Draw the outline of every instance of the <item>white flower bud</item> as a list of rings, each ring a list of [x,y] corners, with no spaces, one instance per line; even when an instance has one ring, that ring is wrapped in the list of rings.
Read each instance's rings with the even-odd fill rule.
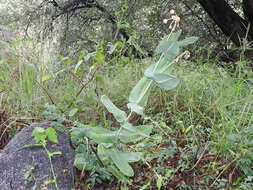
[[[163,19],[163,23],[166,24],[168,23],[168,19]]]
[[[174,15],[172,14],[176,14],[176,11],[173,9],[172,8],[169,12],[169,14]]]

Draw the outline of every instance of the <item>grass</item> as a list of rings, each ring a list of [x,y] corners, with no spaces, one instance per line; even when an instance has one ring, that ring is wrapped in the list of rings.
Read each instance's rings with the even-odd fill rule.
[[[160,127],[154,130],[152,140],[148,139],[136,145],[135,149],[145,150],[145,158],[143,162],[133,165],[136,173],[129,186],[130,189],[158,189],[159,185],[181,189],[248,189],[252,184],[251,179],[253,175],[252,169],[253,153],[252,147],[253,121],[253,102],[252,73],[247,70],[245,60],[237,61],[237,71],[231,73],[215,65],[215,60],[208,60],[200,59],[194,62],[183,60],[178,63],[175,68],[175,73],[181,80],[180,86],[168,93],[155,88],[146,112],[150,114]],[[24,47],[23,43],[9,46],[12,56],[10,60],[6,59],[0,66],[0,107],[9,113],[9,123],[13,130],[18,130],[16,120],[24,119],[26,121],[47,119],[44,114],[46,103],[53,104],[71,120],[85,123],[108,124],[108,115],[99,101],[99,96],[106,93],[114,103],[123,109],[122,105],[127,104],[127,98],[131,89],[142,75],[143,68],[152,63],[153,59],[145,59],[141,61],[131,60],[122,66],[120,58],[104,68],[98,71],[94,79],[76,99],[75,96],[80,87],[79,79],[74,77],[72,71],[77,61],[63,58],[49,63],[42,63],[36,58],[37,52],[26,57],[24,50],[17,51],[19,46]],[[84,188],[88,189],[91,182],[100,177],[94,174],[78,181],[79,186],[88,182]],[[73,107],[79,109],[75,117],[68,117],[68,113]],[[111,177],[112,188],[118,189],[120,184]],[[83,65],[80,78],[87,76],[87,67]],[[25,44],[27,48],[33,49],[31,44]]]

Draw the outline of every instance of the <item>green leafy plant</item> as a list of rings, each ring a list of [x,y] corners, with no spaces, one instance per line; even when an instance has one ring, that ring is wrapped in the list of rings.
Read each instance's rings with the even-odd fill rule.
[[[143,156],[143,152],[135,152],[131,151],[131,145],[137,143],[145,138],[151,138],[150,134],[151,134],[153,126],[152,123],[147,125],[141,125],[133,126],[129,121],[129,119],[134,112],[140,115],[147,120],[151,119],[144,114],[144,109],[147,104],[151,90],[155,85],[165,90],[170,90],[176,87],[179,83],[179,79],[169,73],[172,73],[173,64],[181,58],[185,53],[180,54],[181,52],[181,47],[194,43],[197,39],[196,37],[192,37],[182,40],[178,40],[181,34],[181,30],[167,36],[161,41],[156,49],[157,54],[160,54],[160,59],[155,63],[151,65],[146,69],[143,77],[132,90],[129,97],[129,102],[126,106],[131,110],[129,114],[119,108],[105,95],[101,96],[101,101],[106,108],[114,117],[120,125],[120,128],[116,130],[111,130],[101,126],[84,125],[79,123],[75,123],[78,127],[73,129],[72,134],[72,140],[74,144],[76,144],[78,149],[85,144],[89,148],[83,149],[82,154],[87,156],[81,156],[80,152],[76,154],[75,165],[78,168],[82,170],[91,170],[90,166],[88,153],[90,148],[96,156],[92,157],[97,159],[101,167],[106,167],[110,173],[111,173],[119,179],[123,181],[126,179],[125,176],[130,177],[134,175],[134,172],[130,164],[141,160]],[[94,145],[96,145],[96,150],[94,150]]]
[[[31,144],[23,146],[22,148],[27,148],[35,146],[42,146],[45,151],[46,152],[50,163],[51,171],[53,178],[53,179],[48,181],[51,183],[54,183],[57,190],[59,189],[57,184],[57,180],[55,172],[53,166],[52,162],[52,158],[53,156],[61,154],[61,152],[51,152],[47,149],[47,145],[48,141],[49,141],[56,144],[58,143],[58,139],[57,134],[55,129],[50,127],[50,128],[45,129],[41,127],[35,127],[32,133],[32,135],[36,144]]]

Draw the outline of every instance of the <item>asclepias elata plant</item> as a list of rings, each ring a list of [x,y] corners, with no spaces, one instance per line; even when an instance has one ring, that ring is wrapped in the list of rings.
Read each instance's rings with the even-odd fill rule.
[[[105,95],[101,96],[101,101],[106,108],[115,118],[120,125],[120,129],[110,130],[107,128],[100,126],[95,127],[78,123],[77,124],[78,127],[73,129],[72,134],[72,139],[73,143],[78,145],[75,161],[75,166],[82,170],[91,170],[90,161],[90,153],[94,153],[96,156],[92,157],[97,159],[101,167],[105,167],[108,171],[119,179],[123,178],[126,176],[130,177],[134,175],[134,171],[130,165],[131,162],[136,162],[142,159],[143,153],[131,151],[131,145],[138,143],[145,138],[149,138],[153,127],[152,123],[149,125],[143,125],[133,126],[129,121],[129,119],[134,112],[140,115],[144,118],[148,118],[144,112],[145,106],[147,105],[150,94],[153,87],[157,86],[165,90],[170,90],[174,88],[179,84],[180,80],[171,74],[173,68],[173,64],[186,54],[181,52],[182,47],[192,44],[198,39],[195,37],[189,37],[182,40],[178,40],[181,34],[181,30],[176,32],[172,32],[163,38],[157,47],[156,52],[160,57],[158,61],[150,66],[145,70],[144,75],[133,88],[129,96],[129,102],[127,106],[129,110],[128,114],[124,111],[120,109]]]

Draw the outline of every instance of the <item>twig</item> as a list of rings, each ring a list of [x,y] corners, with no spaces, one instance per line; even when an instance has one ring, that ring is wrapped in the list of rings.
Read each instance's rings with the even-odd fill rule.
[[[209,145],[210,144],[206,144],[204,149],[202,153],[201,154],[201,155],[195,164],[189,171],[193,170],[199,163],[203,157],[205,152],[207,149]]]
[[[82,85],[78,92],[76,93],[75,98],[75,99],[78,98],[87,85],[94,79],[96,72],[102,67],[97,67],[95,71],[93,71],[93,72],[90,76],[90,78],[88,75],[86,82],[84,83],[82,83]],[[74,103],[74,101],[72,102],[71,103],[67,108],[68,110]]]
[[[235,162],[238,158],[236,158],[230,162],[219,174],[211,185],[210,187],[214,187],[213,186],[222,174],[228,169],[231,164]]]
[[[55,105],[56,105],[55,102],[52,97],[49,93],[46,88],[45,89],[43,85],[41,85],[37,80],[36,82],[39,86],[46,94],[49,98],[52,104]]]

